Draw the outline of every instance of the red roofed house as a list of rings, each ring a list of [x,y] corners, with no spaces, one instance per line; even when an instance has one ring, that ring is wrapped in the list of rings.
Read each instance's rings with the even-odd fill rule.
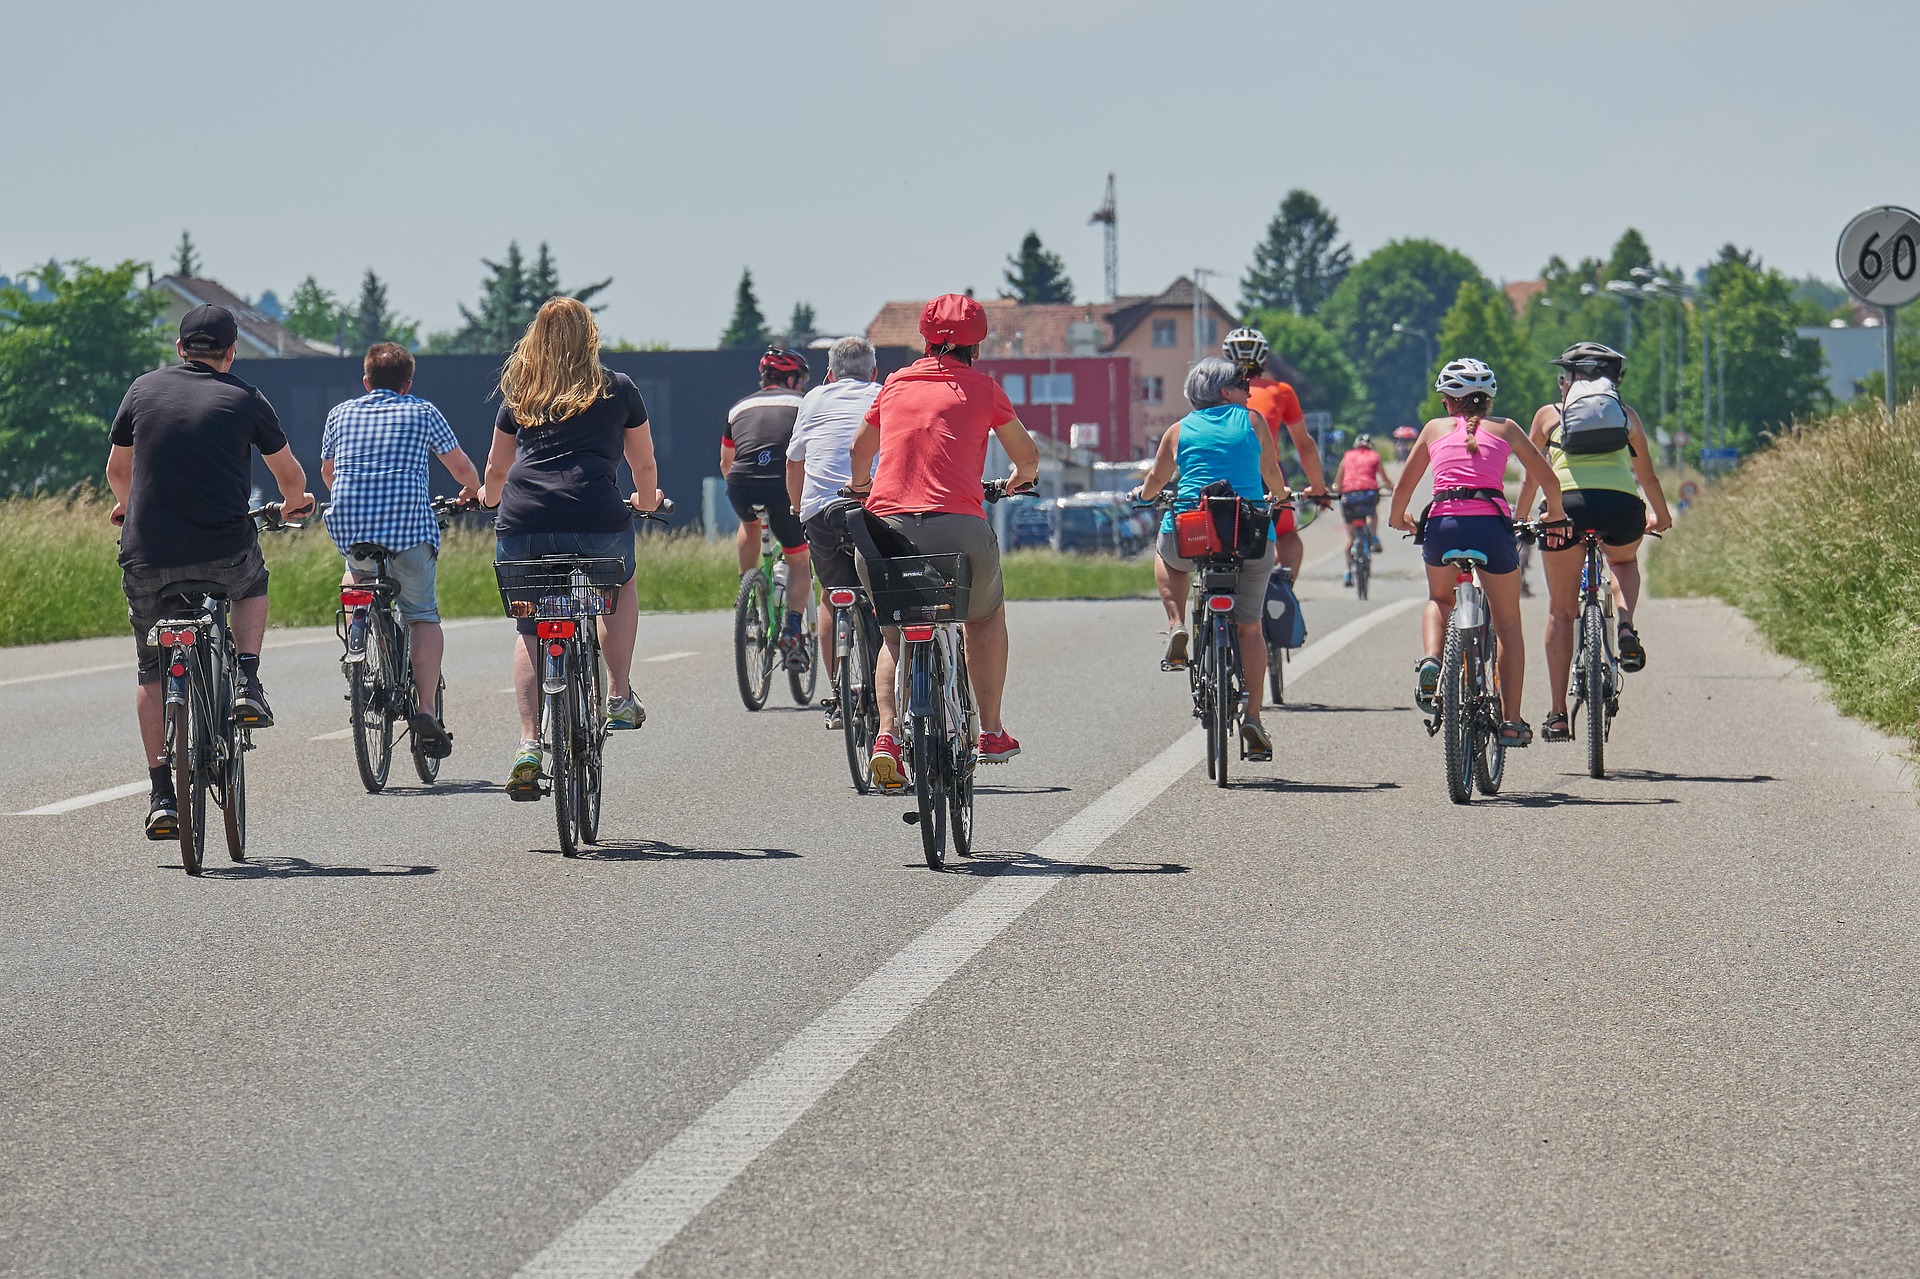
[[[311,342],[296,335],[215,281],[168,274],[154,281],[152,288],[167,303],[160,320],[170,328],[176,328],[180,320],[195,307],[208,304],[222,306],[234,315],[238,331],[238,357],[244,359],[315,357],[335,357],[342,353],[331,344]]]

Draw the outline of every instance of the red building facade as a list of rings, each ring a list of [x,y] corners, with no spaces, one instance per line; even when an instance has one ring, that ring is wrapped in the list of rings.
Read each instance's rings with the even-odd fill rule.
[[[1083,448],[1101,460],[1122,461],[1133,459],[1132,412],[1135,391],[1134,361],[1130,356],[1098,355],[1086,356],[980,357],[975,367],[993,377],[1005,389],[1023,424],[1037,436],[1047,436],[1066,446]]]

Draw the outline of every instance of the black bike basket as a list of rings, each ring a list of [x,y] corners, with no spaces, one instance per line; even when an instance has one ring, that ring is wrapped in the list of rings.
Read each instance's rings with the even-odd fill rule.
[[[965,554],[955,553],[867,560],[873,605],[878,619],[886,625],[919,624],[964,621],[970,604],[971,582],[970,564]]]
[[[628,577],[624,559],[556,557],[523,561],[496,561],[495,571],[503,603],[508,615],[518,618],[571,618],[609,614],[614,610],[614,590],[624,584]],[[573,579],[577,570],[585,577],[585,585],[576,590]]]

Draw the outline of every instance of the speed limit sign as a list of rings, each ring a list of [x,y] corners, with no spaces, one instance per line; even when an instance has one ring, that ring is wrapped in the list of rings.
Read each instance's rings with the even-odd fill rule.
[[[1836,260],[1840,276],[1848,289],[1859,301],[1882,308],[1896,308],[1920,298],[1920,216],[1899,206],[1880,206],[1863,212],[1850,222],[1839,239]]]

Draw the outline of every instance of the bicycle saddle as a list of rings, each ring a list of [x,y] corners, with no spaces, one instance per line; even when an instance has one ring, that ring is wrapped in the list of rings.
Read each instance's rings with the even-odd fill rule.
[[[1464,548],[1447,552],[1443,558],[1447,564],[1458,564],[1464,561],[1483,566],[1489,562],[1486,554],[1476,549]]]
[[[168,584],[162,598],[168,602],[183,602],[196,609],[205,598],[224,599],[228,597],[230,588],[225,584],[207,581],[182,580]]]
[[[366,560],[386,561],[396,557],[399,553],[374,542],[354,542],[349,548],[349,554],[351,558]]]

